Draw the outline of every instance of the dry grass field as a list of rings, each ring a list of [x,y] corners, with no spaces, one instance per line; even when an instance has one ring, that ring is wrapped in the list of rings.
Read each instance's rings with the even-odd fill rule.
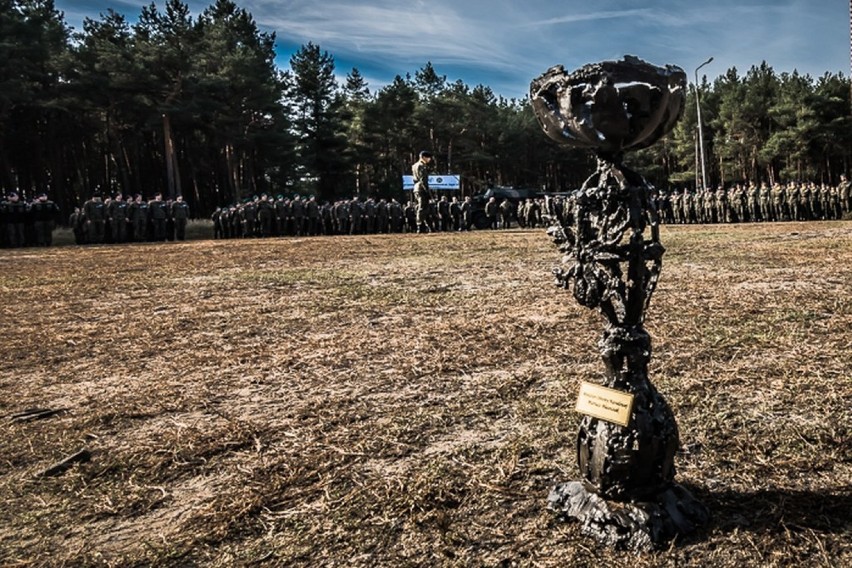
[[[649,376],[673,407],[682,434],[677,476],[713,511],[708,530],[651,555],[638,555],[601,548],[545,508],[550,486],[577,478],[574,448],[578,416],[573,409],[580,380],[595,380],[604,370],[596,349],[604,320],[552,285],[550,270],[560,258],[543,231],[222,241],[0,251],[0,566],[631,566],[852,566],[852,221],[829,223],[664,227],[665,267],[646,322],[655,347]],[[90,459],[50,473],[47,468],[85,448]],[[57,410],[39,419],[20,415],[31,409]]]

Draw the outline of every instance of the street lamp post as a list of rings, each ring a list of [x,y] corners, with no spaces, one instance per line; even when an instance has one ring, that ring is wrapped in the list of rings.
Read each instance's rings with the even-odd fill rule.
[[[706,65],[712,62],[714,58],[711,57],[695,69],[695,89],[698,127],[699,133],[699,137],[701,173],[703,187],[701,188],[706,190],[707,186],[707,179],[705,161],[703,130],[701,115],[698,79],[698,71]]]

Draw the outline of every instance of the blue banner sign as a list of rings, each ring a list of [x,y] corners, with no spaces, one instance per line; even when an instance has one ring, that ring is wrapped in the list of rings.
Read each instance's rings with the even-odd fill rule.
[[[460,175],[452,174],[447,174],[445,175],[429,175],[429,186],[431,190],[460,190]],[[403,190],[408,191],[414,190],[413,189],[414,184],[412,175],[403,175],[402,178],[403,186]]]

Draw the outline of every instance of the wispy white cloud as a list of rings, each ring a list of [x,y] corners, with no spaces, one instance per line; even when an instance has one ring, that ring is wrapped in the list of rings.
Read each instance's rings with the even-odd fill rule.
[[[276,31],[283,65],[287,66],[288,50],[312,40],[336,57],[344,74],[354,64],[366,75],[373,91],[388,83],[397,74],[412,73],[429,61],[452,81],[460,78],[470,85],[483,82],[499,94],[512,97],[524,96],[530,79],[559,62],[570,68],[631,53],[658,64],[674,63],[689,71],[712,55],[716,61],[703,70],[712,78],[735,66],[741,73],[765,60],[779,72],[793,69],[819,76],[824,71],[848,70],[848,8],[839,0],[815,2],[811,0],[718,0],[708,3],[679,0],[647,0],[639,5],[633,0],[419,0],[236,0],[267,31]],[[132,22],[149,0],[56,0],[57,7],[81,21],[84,16],[95,18],[109,6],[127,15]],[[187,0],[195,17],[215,0]],[[166,0],[154,0],[161,10]]]
[[[587,22],[603,20],[627,18],[634,18],[638,16],[645,16],[652,12],[644,7],[640,9],[618,10],[571,14],[558,16],[526,23],[522,27],[538,27],[570,23]]]
[[[482,33],[481,23],[462,17],[450,3],[428,3],[419,9],[411,4],[392,2],[353,3],[341,2],[289,2],[284,10],[260,2],[253,11],[258,22],[277,31],[280,38],[287,40],[312,41],[330,50],[340,48],[370,56],[390,57],[399,61],[423,63],[427,60],[451,62],[480,63],[499,65],[511,61],[511,55],[497,39]]]

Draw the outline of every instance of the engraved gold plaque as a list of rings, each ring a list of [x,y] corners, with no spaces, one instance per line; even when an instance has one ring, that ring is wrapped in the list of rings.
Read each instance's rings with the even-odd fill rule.
[[[582,381],[576,405],[577,412],[607,421],[622,426],[627,426],[630,418],[634,395],[617,390]]]

